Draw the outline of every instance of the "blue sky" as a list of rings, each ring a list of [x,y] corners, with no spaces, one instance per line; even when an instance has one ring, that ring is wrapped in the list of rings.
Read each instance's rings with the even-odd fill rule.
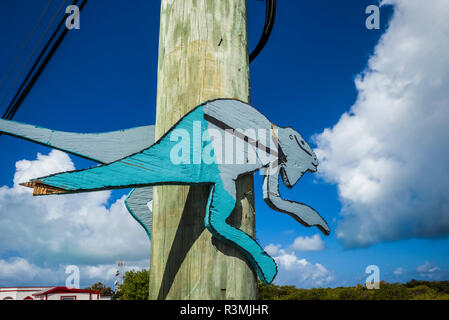
[[[383,281],[406,281],[414,278],[449,279],[448,201],[445,190],[448,179],[446,143],[434,145],[447,131],[440,122],[448,117],[446,84],[449,62],[441,58],[449,47],[436,39],[447,39],[447,11],[439,0],[432,6],[415,1],[391,0],[381,7],[381,30],[367,30],[365,8],[376,0],[342,1],[319,0],[315,1],[279,1],[276,23],[268,45],[250,67],[252,104],[277,125],[295,127],[317,150],[322,162],[317,175],[307,174],[292,190],[280,189],[284,196],[311,205],[327,220],[332,230],[330,237],[318,236],[319,230],[301,226],[285,215],[273,211],[262,201],[261,176],[255,176],[257,238],[264,247],[269,246],[281,265],[277,282],[305,287],[351,285],[364,282],[366,266],[379,265]],[[153,124],[155,119],[159,15],[160,1],[136,0],[132,2],[96,0],[88,3],[81,15],[81,29],[70,32],[17,113],[14,120],[59,130],[78,132],[101,132]],[[111,249],[97,259],[83,251],[88,240],[79,242],[63,250],[53,243],[64,243],[66,234],[60,230],[64,217],[58,213],[58,224],[49,218],[44,229],[49,235],[40,234],[31,226],[24,227],[25,232],[33,232],[31,239],[54,239],[47,253],[44,245],[20,244],[20,232],[4,231],[0,246],[0,285],[59,284],[64,281],[61,266],[72,264],[84,266],[81,282],[86,285],[98,280],[112,284],[112,279],[104,276],[118,259],[127,260],[129,266],[145,267],[149,257],[145,235],[131,217],[120,216],[130,234],[117,243],[117,252]],[[83,168],[92,165],[89,161],[50,153],[50,149],[3,135],[0,140],[0,198],[0,221],[12,223],[3,230],[21,229],[20,218],[7,219],[19,196],[31,201],[14,188],[14,176],[28,176],[35,170],[45,170],[55,162],[66,168]],[[0,82],[2,80],[46,4],[46,0],[11,1],[0,2]],[[427,154],[436,153],[440,160],[428,173],[434,184],[427,188],[427,179],[415,180],[414,167],[423,164],[408,148],[400,149],[416,134],[419,138],[411,141]],[[265,6],[263,2],[248,0],[248,28],[251,48],[255,47],[263,25]],[[81,199],[92,202],[93,210],[118,212],[124,190]],[[99,238],[113,237],[120,229],[102,230],[87,224],[76,230],[90,230]],[[405,116],[413,114],[436,133],[428,136],[417,130],[416,121]],[[83,211],[69,200],[61,200],[59,210],[70,216],[70,209]],[[11,271],[16,263],[32,275],[25,277]],[[432,51],[421,52],[413,46],[424,43]],[[55,12],[62,1],[54,1],[49,10]],[[428,113],[422,116],[422,100],[426,100]],[[420,82],[431,74],[436,83]],[[0,93],[1,100],[15,76]],[[40,209],[54,207],[45,200]],[[394,128],[401,128],[405,135],[398,134]],[[98,225],[109,228],[103,219]],[[43,34],[45,24],[36,34]],[[38,152],[45,155],[36,161]],[[48,24],[51,18],[49,14],[44,20]],[[19,207],[17,215],[27,208]],[[7,107],[0,105],[0,113]]]

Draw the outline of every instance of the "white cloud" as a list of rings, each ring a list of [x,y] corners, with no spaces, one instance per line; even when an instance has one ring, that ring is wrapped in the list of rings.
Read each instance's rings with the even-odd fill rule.
[[[279,254],[281,246],[280,245],[268,244],[270,245],[266,246],[264,250],[271,256],[273,256]]]
[[[395,269],[393,273],[395,274],[393,275],[399,276],[404,274],[406,270],[404,268],[400,267],[399,267]]]
[[[315,137],[318,147],[316,151],[321,163],[319,171],[324,179],[338,185],[339,195],[343,205],[342,216],[337,229],[337,235],[347,247],[363,247],[382,241],[390,241],[415,237],[435,237],[449,235],[449,150],[448,146],[449,126],[449,7],[446,0],[434,0],[431,4],[418,0],[389,0],[382,3],[395,5],[395,12],[389,27],[377,45],[365,71],[356,80],[358,97],[350,112],[343,114],[338,123]]]
[[[419,274],[419,275],[423,277],[428,277],[430,278],[435,274],[442,270],[441,269],[428,261],[427,261],[422,265],[417,267],[416,270]]]
[[[0,259],[0,281],[1,285],[18,286],[41,285],[65,285],[66,278],[70,275],[65,272],[67,265],[52,265],[45,268],[31,263],[27,260],[21,257],[14,257],[6,259]],[[115,263],[110,264],[88,265],[78,265],[80,278],[80,287],[85,287],[100,281],[111,286],[116,278],[117,267]],[[129,261],[123,271],[148,269],[148,259],[138,261]]]
[[[117,265],[113,263],[109,264],[91,265],[80,266],[80,277],[83,282],[92,283],[95,281],[102,281],[103,283],[110,282],[116,278]],[[123,273],[126,273],[127,271],[134,270],[139,271],[143,269],[148,269],[149,263],[149,259],[144,259],[139,261],[128,261],[126,265],[123,268]]]
[[[301,237],[301,236],[295,239],[293,244],[292,246],[294,250],[303,251],[319,251],[324,249],[325,245],[322,239],[321,238],[320,234],[316,234],[311,237]]]
[[[0,280],[8,279],[21,280],[25,279],[26,280],[30,280],[40,273],[47,270],[43,269],[43,270],[35,265],[30,264],[26,259],[19,257],[14,257],[7,259],[0,259]]]
[[[67,155],[58,151],[53,151],[48,155],[38,154],[37,161],[22,160],[17,162],[13,187],[0,186],[0,256],[11,252],[18,253],[22,258],[14,257],[0,261],[1,278],[3,283],[8,282],[13,286],[16,279],[15,274],[11,274],[10,279],[6,271],[16,266],[17,273],[29,276],[28,282],[42,281],[44,274],[48,281],[65,279],[64,265],[79,265],[88,280],[93,277],[105,279],[111,275],[111,268],[118,259],[128,261],[146,261],[147,269],[149,262],[149,241],[145,232],[126,210],[123,197],[108,205],[111,195],[110,191],[81,194],[40,197],[33,197],[30,189],[20,186],[20,182],[57,172],[74,169],[74,165]]]
[[[100,265],[94,265],[82,266],[80,269],[80,275],[88,279],[97,279],[105,281],[111,280],[115,277],[117,269],[117,264],[102,264]],[[123,268],[124,273],[128,271],[133,270],[139,271],[143,269],[148,269],[149,259],[145,259],[138,261],[128,261]]]
[[[330,271],[329,271],[322,265],[318,263],[312,263],[303,258],[301,259],[296,256],[293,252],[291,254],[281,249],[280,255],[273,257],[278,265],[278,274],[275,283],[283,285],[295,285],[302,288],[323,287],[329,284],[334,278]]]
[[[323,287],[330,284],[334,279],[334,277],[330,271],[325,268],[322,264],[310,262],[304,258],[298,258],[294,251],[284,249],[279,245],[270,244],[263,249],[273,257],[277,264],[278,268],[278,273],[274,282],[280,285],[295,285],[298,287],[302,288]]]
[[[7,259],[0,259],[0,282],[2,286],[19,286],[40,285],[44,286],[51,285],[64,285],[66,276],[65,274],[65,268],[61,265],[57,265],[49,267],[42,267],[35,264],[31,263],[26,259],[22,257],[11,257]]]
[[[40,153],[37,154],[37,161],[21,160],[16,162],[16,171],[14,175],[14,186],[17,186],[13,190],[18,193],[29,193],[29,189],[20,187],[18,187],[19,183],[27,182],[31,179],[48,175],[59,172],[74,170],[75,168],[72,161],[65,153],[55,150],[48,155],[44,155]]]

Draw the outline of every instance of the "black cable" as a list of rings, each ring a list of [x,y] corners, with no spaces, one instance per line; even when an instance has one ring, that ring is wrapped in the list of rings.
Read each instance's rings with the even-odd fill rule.
[[[60,28],[65,21],[65,15],[50,38],[33,66],[22,83],[19,89],[1,119],[11,120],[18,110],[33,86],[52,57],[69,30],[65,27],[64,30],[55,42],[42,63],[36,71],[31,79],[25,87],[25,85],[39,63],[46,51],[57,34]],[[265,46],[271,34],[274,25],[276,14],[276,0],[266,0],[266,15],[263,33],[255,49],[251,53],[248,60],[251,62],[258,56]],[[83,0],[83,2],[79,7],[80,12],[87,2],[87,0]],[[77,0],[74,0],[72,5],[76,5]]]
[[[274,25],[276,14],[276,9],[277,5],[276,0],[266,0],[266,15],[264,29],[260,39],[255,49],[251,53],[249,57],[249,61],[250,63],[258,56],[265,46],[271,34]]]
[[[52,27],[54,22],[63,8],[66,0],[63,1],[59,7],[58,11],[57,12],[54,16],[37,43],[34,47],[31,53],[28,57],[24,64],[16,76],[12,84],[9,88],[9,89],[0,103],[0,107],[2,106],[4,102],[10,94],[13,89],[14,89],[17,82],[19,81],[22,74],[25,71],[28,64],[31,60],[32,58],[40,47],[41,43],[45,40],[46,37],[48,32],[51,31],[51,27]]]
[[[57,34],[61,26],[64,21],[64,19],[56,26],[55,30],[40,53],[38,57],[22,82],[14,97],[11,101],[4,114],[1,119],[6,119],[11,120],[8,115],[14,110],[15,102],[17,98],[26,84],[29,79],[40,62],[46,51],[49,46]],[[56,15],[51,22],[48,28],[54,23],[52,22],[56,19]],[[65,0],[64,0],[57,14],[58,14],[62,7],[65,3]],[[78,1],[74,0],[73,5]],[[45,36],[47,31],[46,31],[44,35]]]
[[[6,113],[3,118],[10,120],[12,119],[18,110],[28,94],[43,71],[52,57],[67,33],[68,29],[66,27],[54,43],[50,49],[47,55],[44,59],[42,63],[36,71],[31,79],[27,84],[28,79],[29,79],[38,65],[51,43],[58,33],[60,28],[64,24],[66,19],[65,15],[64,15],[54,32],[43,49],[41,53],[33,66],[27,75],[15,96],[11,102]],[[86,4],[87,0],[84,1],[79,8],[81,12],[82,7]],[[76,5],[79,0],[74,0],[72,5]]]
[[[54,54],[66,35],[69,30],[65,26],[63,31],[54,43],[46,56],[43,61],[27,84],[28,79],[29,79],[38,65],[51,43],[58,33],[60,28],[64,24],[66,19],[65,14],[64,16],[58,25],[55,31],[50,38],[38,58],[22,83],[19,89],[2,118],[4,119],[11,120],[14,116],[37,80],[43,71]],[[83,0],[83,1],[79,7],[80,12],[87,2],[87,0]],[[78,0],[74,0],[72,5],[76,5]]]
[[[49,8],[53,0],[49,0],[46,6],[40,16],[32,31],[29,35],[19,53],[8,71],[6,76],[0,85],[0,91],[1,91],[12,73],[12,72],[22,56],[26,48],[30,42],[34,34],[41,23],[42,20]],[[0,106],[1,108],[1,104],[0,102]]]

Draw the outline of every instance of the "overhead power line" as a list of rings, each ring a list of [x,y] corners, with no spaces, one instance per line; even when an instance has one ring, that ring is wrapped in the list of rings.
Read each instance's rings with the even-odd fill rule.
[[[277,0],[266,0],[266,16],[265,20],[264,29],[260,39],[255,49],[251,53],[249,57],[250,63],[258,56],[265,46],[271,34],[274,25],[276,14]]]
[[[64,4],[66,0],[64,0],[61,4],[57,12],[52,19],[50,23],[45,30],[43,34],[40,38],[38,42],[35,46],[17,75],[16,76],[13,82],[9,88],[7,92],[0,103],[0,107],[1,107],[16,85],[28,64],[39,48],[41,44],[47,35],[51,27],[56,19],[63,8]]]
[[[39,56],[23,81],[16,94],[10,103],[7,109],[1,118],[11,120],[17,112],[21,105],[50,60],[65,37],[68,31],[65,27],[50,49],[49,48],[61,28],[65,22],[65,16],[64,16],[42,50]],[[276,15],[276,0],[266,0],[266,15],[263,33],[255,49],[251,53],[249,57],[249,61],[252,62],[264,48],[271,34],[273,28]],[[82,0],[79,10],[81,11],[87,2],[87,0]],[[74,0],[72,5],[76,5],[79,0]],[[49,27],[53,24],[53,19]]]
[[[66,17],[64,15],[52,35],[47,42],[33,66],[30,70],[19,88],[19,89],[2,117],[4,119],[11,120],[17,112],[23,102],[43,71],[61,43],[63,41],[69,30],[64,27],[63,30],[57,38],[57,35],[61,28],[65,23]],[[83,0],[79,6],[80,11],[83,9],[88,0]],[[72,5],[76,5],[79,0],[74,0]],[[56,41],[52,41],[56,38]]]
[[[54,0],[49,0],[46,6],[40,16],[32,31],[29,35],[19,53],[11,66],[8,71],[0,86],[0,93],[9,78],[17,63],[22,56],[31,39],[36,31],[47,11],[53,1]]]

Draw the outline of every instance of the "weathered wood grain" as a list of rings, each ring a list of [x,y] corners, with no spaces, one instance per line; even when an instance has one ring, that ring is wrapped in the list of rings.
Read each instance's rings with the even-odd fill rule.
[[[203,0],[162,0],[160,28],[157,103],[156,138],[160,137],[167,131],[193,107],[207,100],[223,97],[235,98],[250,102],[247,33],[247,17],[246,0],[229,0],[225,1]],[[154,191],[153,220],[153,233],[151,245],[150,280],[150,299],[255,299],[257,294],[256,277],[238,250],[213,239],[211,234],[204,228],[204,215],[208,192],[207,187],[197,187],[157,186]],[[255,237],[253,177],[249,175],[239,180],[237,186],[237,207],[231,218],[233,224]]]

